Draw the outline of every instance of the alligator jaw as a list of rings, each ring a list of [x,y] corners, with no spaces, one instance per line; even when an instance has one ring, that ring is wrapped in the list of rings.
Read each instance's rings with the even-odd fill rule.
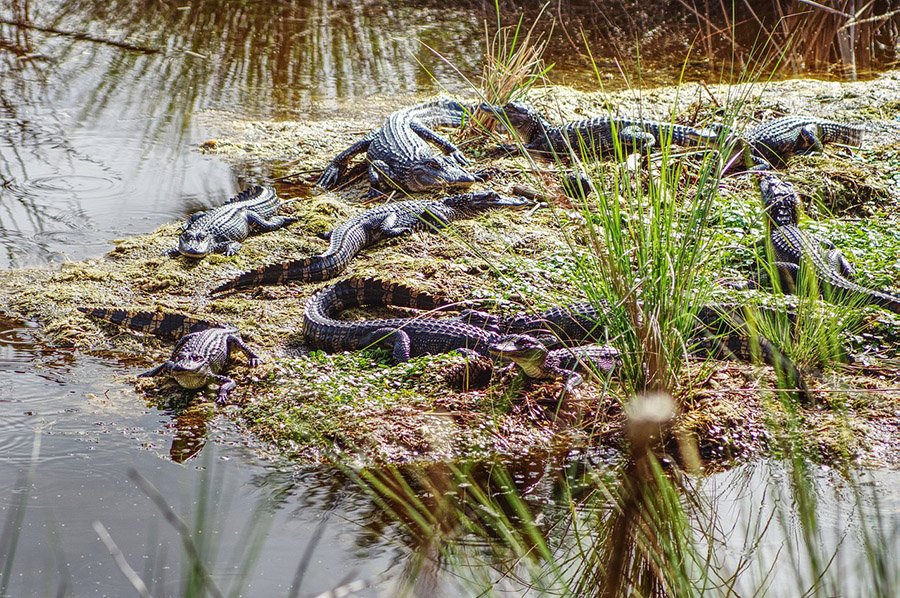
[[[410,179],[408,186],[411,191],[422,191],[438,186],[442,186],[450,188],[464,188],[480,181],[479,177],[469,172],[446,159],[434,158],[430,158],[414,163],[410,169],[409,174]]]
[[[181,256],[191,258],[200,258],[205,257],[209,253],[208,251],[198,250],[179,244],[177,251]]]

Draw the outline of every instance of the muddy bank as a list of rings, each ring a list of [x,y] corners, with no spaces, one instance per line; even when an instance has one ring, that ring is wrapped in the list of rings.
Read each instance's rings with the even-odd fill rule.
[[[282,209],[299,221],[282,231],[250,237],[236,257],[210,256],[198,262],[161,255],[174,244],[181,224],[171,223],[149,234],[115,241],[115,248],[103,258],[65,264],[57,270],[21,270],[1,274],[0,297],[9,315],[38,321],[48,342],[123,358],[123,381],[168,357],[171,344],[85,319],[75,308],[87,304],[183,312],[240,327],[245,339],[264,354],[267,363],[251,371],[240,362],[231,370],[239,385],[224,412],[279,453],[314,461],[338,452],[365,461],[431,460],[496,453],[519,453],[537,445],[619,443],[624,395],[614,386],[592,381],[560,403],[560,384],[521,384],[515,380],[497,380],[487,391],[454,392],[438,373],[458,356],[434,356],[391,367],[386,353],[375,350],[343,355],[308,354],[299,339],[304,302],[322,284],[291,284],[210,300],[207,290],[249,267],[320,253],[327,245],[317,236],[364,209],[361,183],[339,193],[296,196],[300,187],[280,186],[283,199],[298,199]],[[790,113],[869,122],[863,150],[828,148],[825,155],[792,159],[785,173],[803,195],[811,220],[804,225],[831,238],[855,262],[860,282],[897,293],[900,288],[900,71],[863,83],[796,81],[729,87],[693,85],[619,93],[583,93],[560,87],[534,89],[529,99],[556,121],[607,112],[706,123],[734,113],[738,122]],[[551,176],[531,174],[523,158],[488,159],[489,141],[477,137],[460,144],[479,166],[498,166],[508,173],[492,185],[503,192],[522,182],[548,194],[550,206],[527,214],[496,212],[456,223],[444,234],[418,233],[368,249],[352,262],[345,275],[387,277],[454,300],[477,298],[519,302],[538,309],[582,299],[575,262],[588,250],[581,212],[561,195]],[[819,405],[801,411],[824,454],[897,465],[898,447],[898,318],[882,309],[860,308],[867,325],[862,337],[847,339],[851,352],[863,355],[856,363],[811,379]],[[716,460],[760,454],[771,443],[766,422],[780,417],[770,368],[724,362],[711,369],[692,361],[686,376],[679,429],[697,438],[702,456]],[[252,122],[219,112],[203,115],[212,134],[197,151],[213,152],[242,167],[263,162],[279,174],[320,169],[333,156],[380,122],[381,116],[397,106],[387,100],[343,119],[324,122]],[[728,253],[726,264],[737,277],[746,272],[751,249],[763,232],[758,193],[752,181],[726,178],[716,205],[715,229]],[[138,380],[152,402],[208,411],[213,392],[188,393],[167,382]],[[743,293],[722,290],[723,294],[740,302]]]

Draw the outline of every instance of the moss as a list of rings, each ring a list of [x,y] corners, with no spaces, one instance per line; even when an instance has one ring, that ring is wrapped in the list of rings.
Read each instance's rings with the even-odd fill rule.
[[[180,226],[175,222],[148,234],[115,241],[114,249],[102,258],[64,265],[58,270],[23,270],[0,274],[0,298],[10,314],[39,321],[49,342],[120,357],[145,368],[167,357],[171,343],[128,333],[86,318],[74,308],[87,304],[178,311],[239,327],[245,338],[266,357],[266,364],[252,371],[239,360],[230,371],[239,383],[226,413],[277,452],[312,461],[340,452],[365,460],[412,461],[496,453],[513,454],[553,444],[620,444],[623,427],[620,390],[587,382],[576,395],[560,400],[560,384],[497,378],[488,390],[458,392],[446,387],[439,373],[461,357],[433,355],[390,367],[384,353],[304,354],[300,335],[304,302],[323,284],[291,284],[210,300],[206,290],[248,268],[319,253],[327,246],[318,236],[367,207],[359,201],[364,182],[339,192],[311,196],[306,185],[279,187],[297,193],[282,209],[299,220],[285,229],[247,239],[238,255],[191,260],[162,256],[175,242]],[[472,221],[458,222],[445,234],[418,233],[367,249],[349,265],[346,275],[385,277],[453,300],[480,299],[502,311],[510,300],[539,309],[583,299],[574,281],[589,251],[584,224],[591,214],[563,196],[550,164],[536,175],[522,156],[492,158],[489,141],[474,139],[466,145],[467,154],[502,171],[491,185],[508,193],[519,183],[543,190],[550,206],[532,213],[494,212]],[[895,181],[899,134],[880,124],[884,134],[850,160],[840,149],[792,160],[787,175],[803,194],[810,217],[803,225],[832,238],[859,265],[861,281],[898,289],[900,242],[896,203],[900,181]],[[822,454],[896,462],[896,435],[889,434],[897,375],[877,366],[900,329],[892,314],[866,307],[866,332],[847,340],[874,361],[861,370],[829,372],[830,379],[815,381],[821,406],[801,409],[809,427],[818,431]],[[768,368],[728,363],[716,364],[717,375],[685,385],[678,431],[696,439],[703,455],[714,460],[744,458],[774,449],[767,422],[778,422],[781,406],[770,398],[774,381]],[[216,140],[203,148],[229,160],[275,161],[280,172],[302,163],[300,178],[313,177],[328,159],[377,122],[375,117],[318,122],[250,122],[216,113],[207,116]],[[707,102],[696,104],[697,98],[728,97],[725,87],[688,85],[633,94],[582,93],[559,87],[532,90],[531,100],[557,121],[612,111],[641,114],[691,123],[717,116]],[[898,79],[887,76],[862,85],[791,81],[744,89],[751,100],[738,107],[743,117],[795,112],[857,120],[871,115],[878,101],[898,92]],[[756,243],[764,232],[758,190],[751,178],[728,178],[711,214],[729,272],[744,276],[754,267]],[[212,410],[213,391],[193,393],[156,379],[140,379],[138,386],[156,404]],[[720,291],[724,300],[782,304],[788,300],[762,292]],[[591,169],[600,178],[611,178],[614,166],[602,163]],[[841,404],[831,404],[832,388],[846,389]],[[690,184],[685,182],[681,199],[690,198]]]

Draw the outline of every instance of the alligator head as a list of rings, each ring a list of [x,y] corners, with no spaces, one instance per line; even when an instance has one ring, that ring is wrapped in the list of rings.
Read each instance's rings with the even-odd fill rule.
[[[532,336],[516,334],[504,336],[489,346],[490,355],[514,362],[528,375],[532,377],[542,377],[544,366],[549,352],[545,345]]]
[[[522,142],[529,143],[552,126],[540,116],[536,110],[525,104],[513,101],[501,107],[484,102],[478,107],[492,116],[495,120],[514,131]]]
[[[407,190],[415,192],[422,191],[436,187],[468,187],[482,178],[467,171],[453,161],[442,156],[432,156],[424,159],[417,160],[411,164],[408,171]]]
[[[169,372],[179,385],[185,388],[194,389],[203,387],[210,382],[210,378],[215,374],[211,371],[208,357],[198,353],[191,353],[189,354],[180,354],[173,358],[170,363]]]
[[[792,184],[774,176],[763,176],[760,180],[759,185],[764,204],[764,209],[769,219],[778,226],[795,225],[799,222],[798,207],[799,199]]]
[[[477,212],[495,208],[500,208],[523,209],[534,205],[533,201],[524,197],[518,196],[510,196],[502,195],[492,190],[480,190],[466,194],[453,196],[444,200],[447,206],[467,212]]]
[[[207,232],[203,231],[185,230],[179,237],[177,250],[182,256],[198,258],[202,257],[212,252],[214,240],[213,236]]]

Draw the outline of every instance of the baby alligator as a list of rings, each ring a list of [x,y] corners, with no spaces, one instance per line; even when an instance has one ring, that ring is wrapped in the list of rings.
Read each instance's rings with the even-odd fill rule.
[[[162,364],[138,376],[149,377],[168,374],[181,386],[188,389],[202,388],[211,383],[218,383],[216,402],[223,405],[236,384],[232,378],[221,374],[231,361],[232,352],[237,349],[247,354],[249,367],[255,367],[261,363],[260,357],[243,342],[237,329],[218,325],[179,314],[157,312],[129,311],[119,309],[78,307],[82,313],[142,332],[169,338],[180,338],[174,347],[171,357]]]
[[[296,219],[274,215],[281,203],[272,187],[255,186],[245,190],[229,200],[223,205],[210,210],[195,213],[187,221],[179,238],[177,248],[170,251],[171,255],[181,255],[198,259],[210,253],[223,253],[228,256],[236,254],[245,238],[249,235],[251,228],[267,231],[272,231],[295,221]]]
[[[648,149],[659,142],[668,140],[674,144],[684,146],[701,146],[715,143],[718,137],[717,133],[688,126],[618,117],[597,117],[556,126],[552,125],[530,106],[517,102],[511,102],[502,107],[482,103],[479,107],[501,124],[510,128],[527,150],[553,158],[567,158],[572,152],[586,159],[597,159],[615,154],[617,145],[623,154]],[[516,146],[505,146],[510,149]]]
[[[608,375],[612,373],[619,363],[619,352],[610,346],[588,345],[550,350],[539,340],[533,336],[521,334],[513,334],[502,337],[488,347],[490,354],[495,357],[512,361],[529,379],[563,379],[565,391],[572,393],[584,380],[579,372],[594,372]]]
[[[243,273],[213,289],[214,294],[257,285],[280,284],[291,281],[318,281],[332,278],[344,270],[352,259],[359,251],[384,239],[392,238],[418,230],[432,230],[446,226],[452,221],[494,208],[523,208],[533,204],[525,198],[503,196],[493,191],[485,190],[466,194],[449,196],[439,200],[414,200],[385,204],[366,211],[334,229],[329,235],[330,243],[328,250],[321,255],[294,260],[282,263],[265,265]]]
[[[372,197],[398,189],[409,192],[417,192],[436,187],[465,187],[482,180],[482,176],[470,173],[463,168],[469,162],[453,143],[431,130],[435,126],[460,126],[472,108],[448,99],[440,99],[400,110],[388,116],[383,125],[336,156],[326,168],[316,183],[324,189],[333,189],[346,182],[349,162],[358,154],[366,152],[370,187],[368,196]],[[427,141],[435,144],[448,155],[435,156]]]
[[[773,176],[766,176],[760,179],[760,189],[767,218],[768,237],[771,242],[782,288],[790,292],[795,292],[802,261],[806,261],[813,269],[818,279],[831,294],[850,296],[870,304],[878,305],[896,313],[900,313],[900,297],[866,288],[847,279],[853,273],[853,269],[839,250],[829,241],[817,238],[798,228],[800,200],[792,184]]]
[[[497,316],[474,310],[464,310],[459,319],[473,325],[489,328],[503,335],[528,335],[535,338],[549,349],[564,347],[576,347],[587,342],[604,342],[609,318],[608,309],[605,305],[596,306],[585,302],[562,307],[555,307],[540,313],[521,312],[507,316]],[[773,343],[761,334],[753,334],[748,324],[738,309],[723,305],[712,304],[699,308],[691,339],[697,350],[721,357],[753,362],[758,358],[769,365],[799,389],[798,396],[804,400],[808,400],[808,393],[801,374],[794,363]]]
[[[374,279],[347,279],[325,288],[311,297],[305,307],[303,335],[305,343],[312,349],[319,349],[329,352],[356,350],[371,346],[386,346],[391,348],[394,362],[406,362],[410,357],[444,353],[456,350],[469,355],[486,356],[490,345],[500,337],[496,333],[458,320],[427,318],[397,318],[355,321],[339,320],[336,315],[346,309],[367,305],[391,305],[427,310],[433,310],[448,304],[431,296],[402,285]]]
[[[792,155],[815,153],[821,153],[825,143],[836,143],[854,146],[861,146],[864,130],[861,125],[841,123],[813,117],[787,116],[762,123],[753,128],[743,136],[743,143],[739,142],[736,147],[739,153],[749,148],[751,163],[743,165],[758,170],[766,170],[776,166],[782,166]],[[714,124],[713,129],[720,130],[722,126]]]

